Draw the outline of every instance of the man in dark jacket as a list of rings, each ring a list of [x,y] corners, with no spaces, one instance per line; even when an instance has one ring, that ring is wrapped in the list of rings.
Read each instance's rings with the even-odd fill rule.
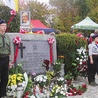
[[[10,58],[11,49],[10,46],[10,40],[8,35],[6,33],[5,35],[6,28],[7,30],[7,25],[5,21],[6,20],[0,20],[0,98],[7,98],[6,95],[6,88],[8,81],[8,72],[10,65],[11,67]]]

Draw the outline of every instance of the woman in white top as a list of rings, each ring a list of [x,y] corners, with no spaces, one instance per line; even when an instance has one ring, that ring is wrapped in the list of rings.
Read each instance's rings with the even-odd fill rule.
[[[89,84],[93,86],[97,86],[97,84],[95,82],[95,75],[97,71],[98,63],[98,43],[97,45],[98,41],[98,34],[94,34],[92,37],[93,40],[92,43],[91,42],[88,46],[89,53],[88,64],[88,80]]]

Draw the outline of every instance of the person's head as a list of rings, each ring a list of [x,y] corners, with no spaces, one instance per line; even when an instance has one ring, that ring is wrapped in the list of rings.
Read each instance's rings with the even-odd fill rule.
[[[94,42],[98,42],[98,34],[94,34],[92,37],[94,41]]]
[[[94,32],[94,34],[98,34],[98,30],[97,28]]]
[[[25,23],[29,20],[29,16],[27,12],[24,12],[22,15],[22,19],[23,23]]]
[[[0,33],[5,33],[6,29],[7,29],[7,25],[5,21],[6,20],[0,20]]]

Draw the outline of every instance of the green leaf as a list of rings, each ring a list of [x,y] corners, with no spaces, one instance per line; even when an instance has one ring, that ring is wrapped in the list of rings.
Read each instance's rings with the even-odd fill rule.
[[[78,65],[76,63],[72,63],[73,67],[74,66]]]

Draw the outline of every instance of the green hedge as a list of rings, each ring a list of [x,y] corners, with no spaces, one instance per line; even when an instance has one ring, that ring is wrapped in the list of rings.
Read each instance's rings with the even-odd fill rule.
[[[76,50],[83,46],[86,46],[87,45],[87,41],[82,38],[79,37],[74,34],[58,34],[57,36],[56,34],[57,48],[57,56],[62,55],[66,58],[64,58],[65,68],[65,74],[69,71],[71,71],[75,76],[75,69],[73,65],[72,67],[72,64],[77,56],[76,53],[77,51]]]

